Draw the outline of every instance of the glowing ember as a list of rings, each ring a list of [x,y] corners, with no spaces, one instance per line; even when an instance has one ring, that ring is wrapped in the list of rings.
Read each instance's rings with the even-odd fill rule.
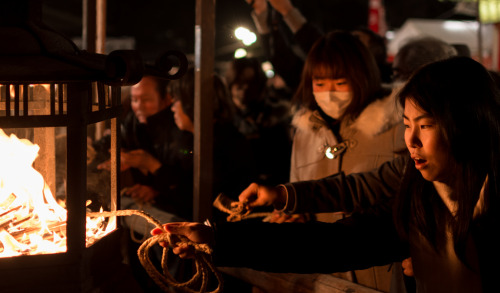
[[[18,138],[14,135],[7,136],[1,128],[0,130],[0,257],[7,257],[19,255],[28,255],[66,252],[66,225],[67,211],[57,203],[42,175],[31,166],[38,155],[39,147],[28,140]],[[92,219],[87,218],[87,247],[114,229],[115,225],[104,221],[104,218]]]

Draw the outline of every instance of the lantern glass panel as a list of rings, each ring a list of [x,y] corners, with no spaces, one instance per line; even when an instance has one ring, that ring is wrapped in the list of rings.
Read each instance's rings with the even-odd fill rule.
[[[116,182],[111,174],[116,172],[111,171],[114,162],[111,158],[111,154],[114,149],[111,145],[112,135],[109,130],[109,121],[104,121],[93,124],[89,124],[87,132],[89,135],[87,141],[87,208],[87,212],[96,212],[116,210],[116,202],[112,195],[116,191],[112,182]],[[87,247],[110,232],[117,228],[116,217],[107,218],[91,218],[87,217]]]
[[[64,164],[65,158],[63,151],[66,147],[66,140],[61,139],[65,134],[64,127],[38,127],[36,128],[5,128],[0,131],[0,148],[2,164],[0,166],[0,227],[0,257],[54,253],[66,252],[66,228],[67,212],[65,208],[65,194],[66,169]]]
[[[90,212],[116,210],[117,206],[116,192],[117,188],[116,169],[116,115],[109,112],[118,107],[117,98],[112,98],[111,87],[93,81],[88,87],[88,108],[83,106],[84,120],[74,119],[76,113],[68,113],[68,85],[63,83],[36,84],[8,83],[0,84],[0,152],[2,156],[0,170],[0,257],[23,255],[48,254],[67,252],[67,229],[68,212],[67,205],[71,200],[78,210],[85,209],[80,215]],[[85,242],[88,247],[117,228],[116,217],[88,218],[76,221],[73,220],[70,228],[79,223],[86,226]],[[87,134],[87,143],[75,144],[68,136],[68,124],[82,123],[83,129],[76,128],[78,132]],[[109,170],[99,170],[96,165],[109,160]],[[68,182],[84,187],[68,192]],[[68,148],[73,148],[71,161],[68,156]],[[98,122],[86,124],[85,119],[96,121],[104,119]],[[72,176],[72,180],[68,180],[68,176]]]

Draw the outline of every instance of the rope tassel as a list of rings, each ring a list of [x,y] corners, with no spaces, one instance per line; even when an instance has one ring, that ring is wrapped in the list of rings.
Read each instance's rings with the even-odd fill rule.
[[[158,286],[166,292],[170,292],[169,288],[173,288],[182,289],[187,292],[194,293],[208,293],[206,290],[208,283],[210,270],[214,274],[218,283],[218,287],[209,293],[217,293],[222,292],[223,279],[220,273],[213,264],[210,257],[212,250],[207,244],[194,243],[187,238],[181,235],[174,235],[181,240],[173,244],[180,246],[184,245],[191,246],[195,249],[195,263],[196,271],[190,280],[182,283],[175,280],[169,272],[167,265],[167,259],[168,251],[172,245],[172,235],[164,229],[162,224],[144,211],[134,210],[118,210],[118,211],[86,213],[88,217],[98,217],[129,216],[135,215],[143,217],[152,224],[161,229],[164,233],[150,237],[143,242],[139,248],[137,253],[140,261],[145,270]],[[163,273],[160,273],[150,260],[149,255],[149,250],[155,245],[159,245],[160,241],[169,243],[169,247],[164,247],[162,256],[161,265]],[[195,290],[190,287],[201,278],[201,284],[199,290]]]

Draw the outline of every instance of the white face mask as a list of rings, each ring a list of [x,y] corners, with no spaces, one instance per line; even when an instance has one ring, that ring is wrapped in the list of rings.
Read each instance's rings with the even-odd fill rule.
[[[329,91],[325,92],[317,92],[313,93],[313,94],[318,105],[323,111],[326,114],[332,118],[337,119],[342,115],[350,103],[353,97],[353,93],[349,91],[342,92],[336,91]]]

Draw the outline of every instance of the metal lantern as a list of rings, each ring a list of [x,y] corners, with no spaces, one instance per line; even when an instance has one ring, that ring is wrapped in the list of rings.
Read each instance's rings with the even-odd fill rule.
[[[119,208],[119,118],[121,111],[120,86],[134,84],[141,79],[144,67],[138,55],[132,51],[115,51],[107,55],[95,54],[80,50],[70,41],[61,35],[45,27],[40,21],[41,5],[39,1],[16,1],[3,2],[0,11],[0,82],[0,127],[10,139],[14,135],[21,141],[30,142],[40,148],[32,167],[43,176],[44,183],[39,187],[40,182],[27,177],[32,171],[18,171],[18,164],[9,160],[18,155],[8,155],[0,164],[6,177],[22,182],[9,190],[11,183],[0,177],[0,240],[0,254],[9,250],[16,252],[13,256],[0,257],[0,291],[24,292],[34,288],[41,291],[64,292],[86,292],[98,289],[102,292],[114,282],[117,274],[123,273],[120,249],[119,225],[113,226],[110,233],[89,243],[86,214],[89,210],[96,211],[89,201],[88,183],[89,169],[88,160],[93,154],[87,140],[96,125],[103,124],[109,127],[111,144],[110,153],[111,171],[107,179],[98,184],[103,210],[115,210]],[[36,209],[30,204],[15,203],[28,188],[41,192],[45,198],[33,200],[45,205],[53,199],[60,200],[59,205],[67,210],[66,219],[59,224],[51,222],[51,231],[42,235],[42,239],[65,237],[66,248],[56,253],[49,252],[33,253],[25,244],[28,230],[47,229],[43,223],[41,228],[33,225],[46,216],[30,214]],[[22,209],[29,209],[27,216],[18,216]],[[107,220],[100,225],[112,225],[113,219]],[[14,147],[13,152],[23,147]],[[47,208],[52,211],[59,208]]]

